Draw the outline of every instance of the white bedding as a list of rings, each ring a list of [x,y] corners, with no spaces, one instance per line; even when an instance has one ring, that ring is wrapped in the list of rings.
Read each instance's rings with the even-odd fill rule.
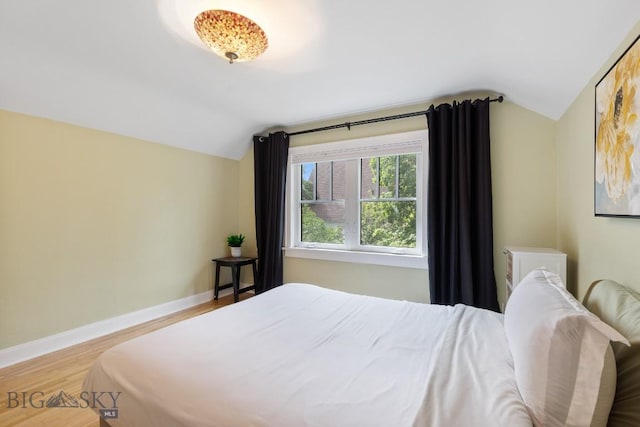
[[[94,364],[84,382],[84,391],[122,391],[118,401],[118,419],[108,420],[112,426],[270,426],[278,427],[323,426],[329,427],[472,426],[531,426],[530,418],[517,390],[511,356],[508,349],[500,314],[461,305],[450,307],[388,300],[349,294],[304,284],[288,284],[237,304],[216,310],[126,342],[107,351]]]

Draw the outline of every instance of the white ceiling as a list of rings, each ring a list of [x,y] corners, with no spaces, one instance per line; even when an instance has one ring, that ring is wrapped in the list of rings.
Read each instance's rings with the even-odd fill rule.
[[[487,90],[504,94],[509,100],[551,118],[558,119],[640,18],[639,0],[553,0],[531,1],[505,0],[464,1],[402,0],[378,2],[370,0],[106,0],[1,0],[0,5],[0,108],[11,110],[239,160],[251,145],[251,136],[273,126],[296,124],[394,106],[411,104],[473,90]],[[265,30],[271,42],[266,53],[253,62],[229,64],[200,46],[189,23],[197,9],[232,8],[256,20]]]

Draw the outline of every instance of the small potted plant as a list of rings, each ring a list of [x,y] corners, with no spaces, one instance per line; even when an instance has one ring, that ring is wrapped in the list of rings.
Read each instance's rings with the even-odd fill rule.
[[[232,234],[227,237],[227,243],[231,250],[232,257],[241,257],[241,247],[244,241],[245,236],[241,234]]]

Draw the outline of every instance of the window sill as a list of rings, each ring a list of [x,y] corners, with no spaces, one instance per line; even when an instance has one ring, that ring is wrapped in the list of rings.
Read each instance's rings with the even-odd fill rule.
[[[418,255],[406,255],[382,253],[362,252],[343,250],[328,249],[288,247],[283,249],[285,250],[285,256],[295,258],[317,259],[321,260],[369,264],[419,269],[428,270],[427,256]]]

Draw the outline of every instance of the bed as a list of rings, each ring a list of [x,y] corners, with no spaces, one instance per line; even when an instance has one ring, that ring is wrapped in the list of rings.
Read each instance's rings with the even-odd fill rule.
[[[192,318],[121,344],[103,353],[87,374],[83,387],[84,393],[119,393],[114,408],[96,406],[103,425],[120,426],[385,426],[502,426],[563,425],[580,418],[574,413],[561,414],[562,424],[554,424],[558,418],[538,411],[535,394],[527,393],[518,382],[529,385],[517,375],[538,369],[512,347],[519,345],[525,350],[530,343],[517,343],[518,339],[540,331],[521,329],[512,316],[520,317],[519,308],[509,316],[509,305],[505,315],[462,305],[451,307],[390,300],[345,293],[307,284],[287,284],[251,299]],[[604,422],[613,402],[613,391],[601,402],[605,355],[601,360],[591,361],[589,367],[600,364],[595,393],[597,399],[587,411],[591,426]],[[622,341],[625,348],[628,342],[614,331],[605,330],[606,348],[610,339]],[[538,273],[531,282],[549,281],[549,272]],[[548,394],[550,385],[545,383],[542,390]],[[584,383],[579,390],[594,386]]]

